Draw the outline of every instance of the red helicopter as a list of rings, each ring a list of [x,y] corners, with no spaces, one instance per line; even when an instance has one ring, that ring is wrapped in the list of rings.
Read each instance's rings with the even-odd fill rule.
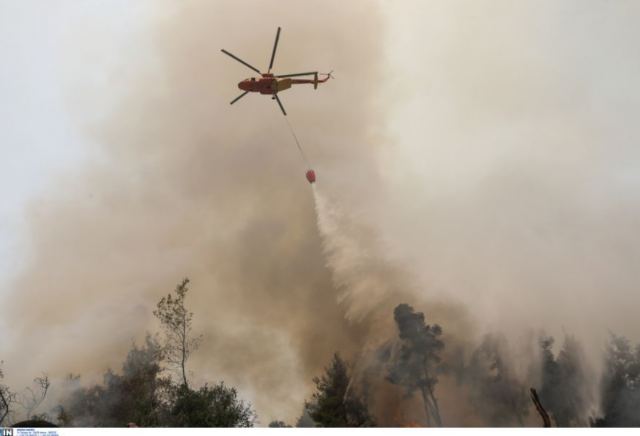
[[[278,96],[278,93],[287,89],[296,84],[313,84],[316,90],[319,83],[323,83],[332,77],[331,73],[323,74],[325,77],[319,80],[317,71],[311,72],[289,74],[275,75],[271,73],[279,39],[281,28],[278,27],[268,71],[267,73],[262,73],[256,68],[224,49],[220,50],[225,54],[261,75],[259,78],[252,77],[244,80],[238,83],[238,87],[244,92],[229,103],[232,105],[236,102],[250,92],[258,92],[261,94],[272,95],[272,99],[276,100],[283,114],[286,116],[286,112]],[[313,76],[313,79],[292,79],[292,77],[299,77],[301,76]]]

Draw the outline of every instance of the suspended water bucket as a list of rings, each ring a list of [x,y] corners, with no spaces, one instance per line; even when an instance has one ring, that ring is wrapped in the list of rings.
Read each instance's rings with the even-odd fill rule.
[[[310,184],[314,183],[316,180],[316,176],[314,170],[310,169],[306,172],[306,178]]]

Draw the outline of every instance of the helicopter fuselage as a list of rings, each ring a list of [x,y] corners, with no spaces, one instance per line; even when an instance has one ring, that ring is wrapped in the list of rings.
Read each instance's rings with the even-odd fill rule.
[[[291,87],[292,83],[292,79],[285,78],[283,79],[279,79],[270,74],[264,74],[262,77],[258,78],[253,77],[242,81],[237,84],[240,90],[251,92],[256,92],[263,94],[272,95]]]
[[[292,85],[299,84],[313,84],[316,89],[318,84],[326,82],[331,76],[328,73],[324,79],[317,79],[317,73],[314,79],[301,79],[279,78],[270,73],[266,73],[258,78],[253,77],[242,81],[238,83],[238,88],[246,92],[255,92],[268,95],[273,95],[290,88]]]

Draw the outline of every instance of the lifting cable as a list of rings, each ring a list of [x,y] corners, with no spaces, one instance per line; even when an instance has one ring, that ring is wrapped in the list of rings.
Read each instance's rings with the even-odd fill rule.
[[[307,159],[298,139],[296,134],[290,122],[289,121],[287,116],[284,116],[285,120],[290,131],[296,143],[297,147],[304,162],[306,164],[307,168],[311,168],[311,167],[308,160]]]

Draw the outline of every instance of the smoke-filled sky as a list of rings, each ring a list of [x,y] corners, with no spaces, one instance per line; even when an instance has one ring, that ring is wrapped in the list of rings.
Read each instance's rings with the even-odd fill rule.
[[[406,301],[460,335],[472,323],[476,332],[500,331],[514,340],[542,330],[555,334],[570,333],[581,339],[594,363],[609,330],[640,340],[637,320],[640,241],[638,236],[640,177],[637,170],[640,108],[639,3],[632,1],[478,1],[324,2],[310,6],[300,2],[210,2],[178,2],[62,2],[50,7],[38,2],[0,2],[0,92],[2,169],[1,244],[3,328],[0,355],[18,385],[44,370],[56,378],[72,371],[94,378],[109,366],[117,368],[132,340],[157,327],[150,315],[155,302],[184,276],[192,278],[190,302],[205,342],[190,366],[198,382],[225,378],[254,403],[264,424],[271,419],[295,419],[309,393],[311,379],[336,350],[352,356],[389,329],[392,305]],[[227,103],[240,93],[235,84],[253,73],[218,52],[223,47],[262,69],[266,66],[277,25],[283,28],[276,61],[278,71],[335,70],[336,79],[318,87],[297,87],[280,96],[318,177],[318,206],[303,176],[305,168],[274,101],[250,94],[231,108]]]

